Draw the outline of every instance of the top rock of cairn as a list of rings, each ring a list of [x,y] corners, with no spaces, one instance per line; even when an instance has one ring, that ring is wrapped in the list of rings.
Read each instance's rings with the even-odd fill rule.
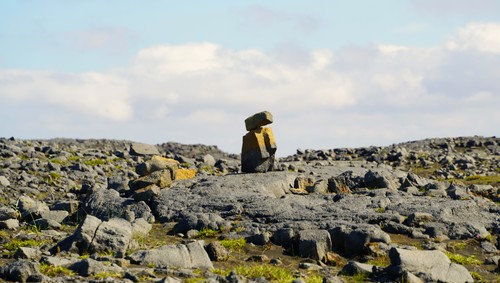
[[[256,130],[260,127],[270,124],[273,122],[273,117],[271,113],[267,111],[263,111],[255,114],[245,119],[245,124],[247,132],[248,131]]]

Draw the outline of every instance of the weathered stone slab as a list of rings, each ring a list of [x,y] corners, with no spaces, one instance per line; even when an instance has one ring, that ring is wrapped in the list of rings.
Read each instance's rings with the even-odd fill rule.
[[[305,230],[299,232],[299,256],[306,258],[310,258],[318,260],[322,260],[328,252],[332,249],[331,245],[331,241],[330,234],[325,230]]]
[[[273,122],[273,117],[271,113],[267,111],[263,111],[255,114],[247,118],[245,121],[246,131],[251,131],[259,128],[260,127],[270,124]]]
[[[142,265],[152,265],[162,267],[194,268],[203,268],[208,269],[213,268],[211,261],[201,242],[197,241],[183,245],[185,244],[169,245],[163,246],[156,249],[137,251],[129,256],[132,262],[141,264]]]
[[[399,266],[404,270],[406,270],[418,276],[426,282],[474,282],[473,278],[466,268],[460,265],[451,262],[449,258],[442,252],[437,250],[426,251],[418,250],[407,250],[395,248],[392,248],[389,253],[392,266]]]

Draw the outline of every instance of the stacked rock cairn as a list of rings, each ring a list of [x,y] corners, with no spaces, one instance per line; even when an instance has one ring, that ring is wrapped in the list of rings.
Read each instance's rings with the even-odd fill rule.
[[[274,165],[275,155],[277,148],[274,136],[271,127],[263,127],[273,122],[273,117],[271,113],[267,111],[263,111],[255,114],[249,117],[245,120],[245,125],[248,132],[243,138],[243,141],[241,157],[242,172],[247,173],[264,173],[272,170]]]

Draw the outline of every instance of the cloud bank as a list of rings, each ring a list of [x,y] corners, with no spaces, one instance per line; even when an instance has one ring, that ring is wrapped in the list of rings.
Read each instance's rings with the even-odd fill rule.
[[[128,139],[152,143],[171,141],[214,144],[229,152],[240,152],[241,138],[245,133],[243,119],[256,112],[269,109],[275,116],[274,129],[280,156],[293,153],[297,148],[331,148],[343,146],[383,145],[420,138],[465,135],[495,135],[500,123],[500,71],[498,67],[500,63],[500,23],[474,23],[465,27],[438,46],[427,48],[388,45],[366,46],[352,46],[339,49],[296,50],[282,46],[278,51],[266,52],[256,49],[234,50],[212,43],[197,43],[178,45],[159,45],[141,50],[126,67],[105,72],[67,73],[43,71],[0,69],[0,98],[5,119],[0,123],[1,135],[25,138],[40,138],[63,137]]]

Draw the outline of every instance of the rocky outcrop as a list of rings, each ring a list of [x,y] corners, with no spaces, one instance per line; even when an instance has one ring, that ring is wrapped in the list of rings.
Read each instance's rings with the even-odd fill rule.
[[[74,282],[85,282],[103,274],[115,274],[112,280],[133,281],[170,281],[203,276],[207,281],[246,280],[242,275],[221,276],[210,272],[211,260],[232,262],[232,250],[223,248],[219,240],[245,239],[245,251],[273,249],[281,253],[282,260],[253,253],[247,259],[280,266],[292,256],[300,265],[285,268],[314,269],[328,282],[343,280],[333,276],[342,269],[342,274],[358,274],[377,282],[448,282],[469,282],[470,274],[464,267],[450,262],[439,250],[451,250],[453,244],[465,240],[477,250],[476,256],[485,262],[474,267],[487,282],[495,280],[493,270],[498,264],[500,210],[498,206],[498,138],[467,137],[463,138],[433,139],[382,147],[352,148],[324,150],[300,150],[293,156],[275,160],[272,172],[261,174],[237,174],[240,167],[238,156],[222,153],[214,146],[167,144],[156,146],[138,146],[126,141],[60,139],[44,141],[26,141],[0,138],[0,240],[3,255],[0,278],[7,280],[43,281],[47,279],[37,269],[39,264],[69,268],[75,272]],[[201,232],[214,233],[219,237],[206,247],[200,242],[186,242],[186,239],[199,239]],[[366,261],[391,255],[391,266],[365,265]],[[265,116],[248,124],[247,129],[264,128],[272,120]],[[176,170],[194,170],[192,175],[184,180],[176,179]],[[10,240],[30,246],[8,250]],[[412,250],[406,245],[416,241],[424,250]],[[53,281],[62,282],[69,278],[59,275]],[[429,266],[419,260],[436,260]],[[452,183],[444,177],[460,178]],[[411,238],[403,244],[397,240],[401,238]]]

